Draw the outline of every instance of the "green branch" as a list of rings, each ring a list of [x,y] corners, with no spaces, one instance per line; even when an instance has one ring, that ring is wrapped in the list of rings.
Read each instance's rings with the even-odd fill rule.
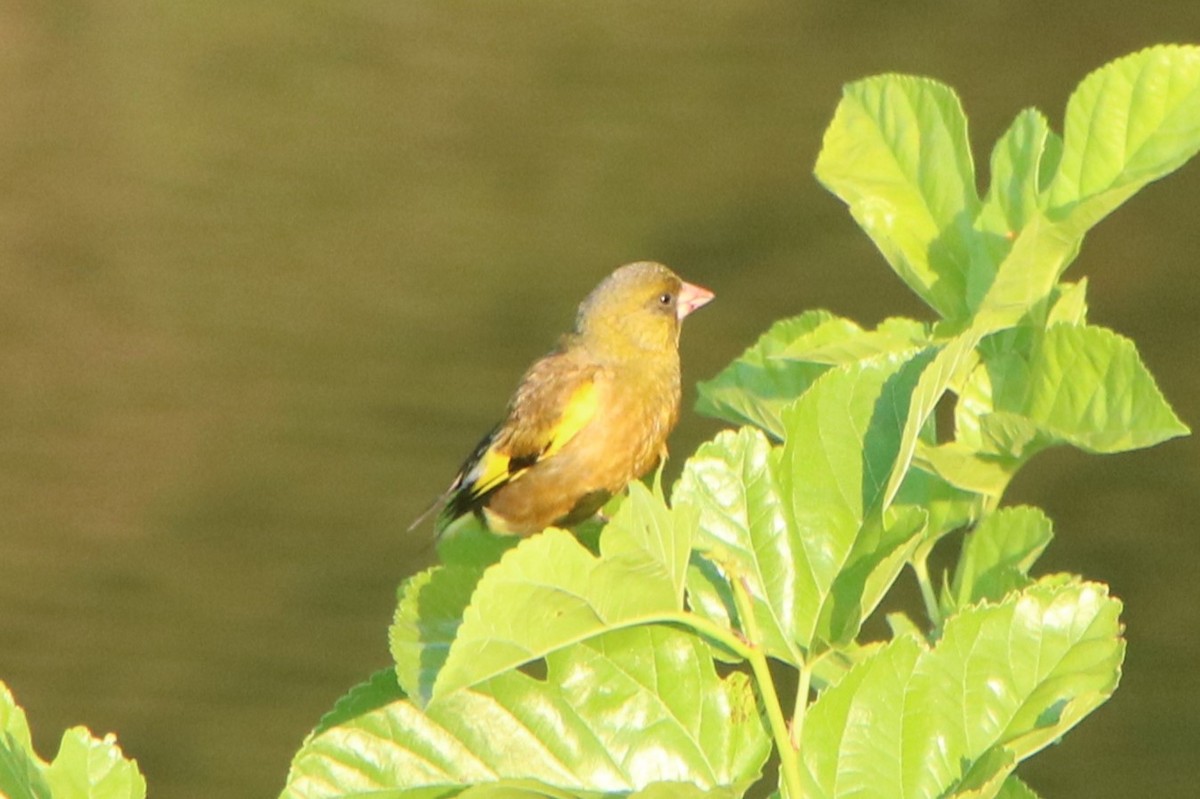
[[[792,740],[790,726],[784,715],[769,667],[769,663],[761,645],[763,641],[748,592],[740,577],[735,576],[731,581],[735,604],[745,627],[745,631],[751,645],[748,659],[760,689],[768,719],[780,758],[780,773],[785,795],[791,799],[800,799],[801,787],[798,749]]]

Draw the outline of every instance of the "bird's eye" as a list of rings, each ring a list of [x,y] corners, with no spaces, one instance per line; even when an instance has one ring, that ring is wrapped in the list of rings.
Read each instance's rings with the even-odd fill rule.
[[[674,299],[673,295],[670,293],[662,293],[658,298],[659,303],[665,306],[671,305]]]

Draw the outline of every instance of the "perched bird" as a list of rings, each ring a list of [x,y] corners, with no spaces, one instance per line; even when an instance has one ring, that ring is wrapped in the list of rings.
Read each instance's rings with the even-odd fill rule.
[[[597,286],[579,306],[573,332],[562,337],[556,349],[533,364],[524,374],[502,421],[478,445],[435,506],[444,505],[435,525],[439,535],[458,519],[470,513],[480,515],[494,532],[528,536],[551,525],[570,526],[591,517],[610,497],[655,466],[666,454],[666,440],[679,416],[681,385],[678,346],[682,319],[714,298],[711,291],[685,282],[665,266],[651,261],[622,265]],[[416,527],[433,508],[409,527]]]

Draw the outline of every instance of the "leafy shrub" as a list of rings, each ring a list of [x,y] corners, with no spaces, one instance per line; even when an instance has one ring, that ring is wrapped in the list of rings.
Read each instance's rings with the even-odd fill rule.
[[[349,692],[314,730],[293,762],[284,798],[391,797],[740,796],[757,781],[774,751],[781,797],[1028,797],[1034,794],[1012,774],[1017,763],[1058,739],[1114,692],[1124,653],[1119,603],[1103,585],[1072,575],[1030,576],[1031,568],[1052,537],[1051,522],[1036,508],[1000,505],[1012,476],[1036,453],[1059,444],[1105,454],[1143,447],[1186,433],[1127,338],[1087,322],[1086,283],[1061,280],[1090,228],[1146,184],[1178,168],[1200,148],[1200,48],[1156,47],[1113,62],[1085,79],[1071,97],[1061,138],[1036,109],[1022,112],[992,150],[989,190],[979,197],[963,112],[953,90],[932,80],[888,74],[848,85],[824,140],[815,175],[843,201],[898,275],[937,315],[933,322],[891,318],[872,330],[819,310],[779,322],[722,373],[700,386],[700,410],[739,425],[698,448],[666,501],[661,485],[634,485],[602,530],[575,535],[555,528],[518,542],[471,529],[441,545],[441,564],[404,582],[389,640],[396,665]],[[926,619],[892,615],[890,641],[860,641],[861,627],[908,565],[922,588]],[[935,580],[926,564],[934,546],[961,533],[961,552],[949,573]],[[795,701],[785,704],[777,681],[785,669],[796,677]],[[953,431],[937,430],[935,407],[953,402]]]

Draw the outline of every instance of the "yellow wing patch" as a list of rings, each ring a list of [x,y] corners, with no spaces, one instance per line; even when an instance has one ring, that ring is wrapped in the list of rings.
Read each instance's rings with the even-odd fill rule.
[[[598,395],[596,384],[589,380],[579,387],[571,396],[565,405],[561,416],[552,429],[551,438],[541,457],[550,457],[556,453],[589,423],[594,416],[598,406]]]
[[[513,475],[509,471],[511,459],[493,447],[484,453],[476,467],[478,474],[471,483],[470,492],[473,496],[480,496],[512,479]]]
[[[559,417],[549,429],[545,443],[527,453],[517,455],[501,451],[504,445],[502,441],[495,442],[481,455],[477,464],[472,468],[469,492],[472,497],[479,497],[515,479],[537,463],[556,454],[589,423],[594,416],[598,406],[597,388],[592,381],[588,381],[575,390],[567,400]]]

